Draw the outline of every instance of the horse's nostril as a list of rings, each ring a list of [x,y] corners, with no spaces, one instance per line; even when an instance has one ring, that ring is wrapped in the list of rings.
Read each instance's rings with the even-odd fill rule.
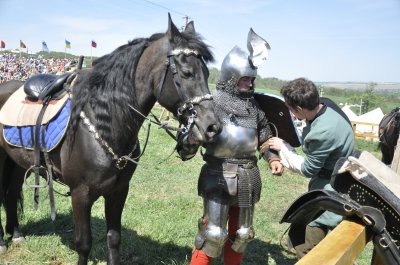
[[[220,131],[220,127],[215,124],[213,124],[209,126],[208,125],[207,132],[208,137],[212,138],[213,137],[219,133]]]

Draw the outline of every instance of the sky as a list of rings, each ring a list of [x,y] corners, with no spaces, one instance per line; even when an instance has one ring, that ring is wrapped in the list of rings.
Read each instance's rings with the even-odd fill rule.
[[[71,43],[71,48],[66,51],[76,55],[101,56],[111,52],[118,47],[138,37],[148,37],[155,33],[167,31],[168,11],[176,26],[181,29],[186,23],[186,16],[193,20],[196,30],[211,48],[216,60],[208,66],[219,68],[226,54],[236,45],[247,51],[247,35],[250,27],[271,45],[269,60],[259,67],[258,74],[264,78],[275,77],[284,80],[305,77],[316,82],[400,82],[400,0],[250,0],[109,0],[105,1],[99,0],[0,0],[0,39],[6,43],[6,49],[19,49],[20,39],[25,43],[29,52],[37,52],[42,50],[42,41],[46,42],[51,51],[65,52],[65,39]],[[97,48],[91,48],[92,39],[97,43]]]

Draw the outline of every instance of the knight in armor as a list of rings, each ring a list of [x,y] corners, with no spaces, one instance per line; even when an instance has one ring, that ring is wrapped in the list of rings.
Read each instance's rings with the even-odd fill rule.
[[[294,148],[280,138],[274,137],[268,140],[268,144],[271,149],[278,151],[283,163],[285,167],[310,179],[308,190],[322,189],[333,190],[330,182],[332,173],[336,163],[341,157],[347,157],[353,153],[354,147],[354,136],[351,123],[347,117],[335,103],[325,98],[320,98],[317,88],[313,82],[304,78],[299,78],[287,83],[280,91],[290,111],[299,118],[306,121],[306,126],[303,130],[302,137],[302,149],[305,156],[297,154]],[[292,227],[289,231],[289,240],[295,249],[298,259],[303,257],[327,235],[328,231],[336,227],[343,218],[339,215],[326,211],[321,216],[314,220],[305,227]]]
[[[177,150],[182,160],[187,160],[193,157],[201,144],[205,149],[203,156],[205,163],[201,170],[198,182],[198,194],[203,197],[204,213],[198,223],[198,232],[195,238],[195,247],[190,264],[194,265],[203,264],[211,264],[214,258],[219,257],[223,251],[225,264],[233,265],[240,264],[243,258],[245,249],[249,242],[254,239],[255,231],[253,226],[254,206],[260,200],[261,186],[260,173],[257,164],[257,149],[261,157],[268,162],[273,174],[281,175],[283,170],[278,153],[270,150],[266,141],[273,136],[265,114],[259,107],[253,96],[254,92],[254,83],[257,73],[257,68],[266,58],[270,49],[269,44],[250,29],[248,37],[248,47],[250,55],[236,46],[229,52],[222,63],[220,76],[213,97],[215,104],[215,111],[224,127],[214,143],[202,144],[193,132],[178,134],[178,141]]]

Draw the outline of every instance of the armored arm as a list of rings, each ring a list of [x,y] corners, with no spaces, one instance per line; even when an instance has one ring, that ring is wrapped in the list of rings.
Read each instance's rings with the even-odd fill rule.
[[[267,140],[272,137],[273,137],[273,134],[266,118],[264,112],[260,111],[260,114],[261,118],[259,124],[259,148],[260,156],[262,157],[270,164],[274,161],[280,161],[279,153],[277,151],[270,149],[267,143]]]

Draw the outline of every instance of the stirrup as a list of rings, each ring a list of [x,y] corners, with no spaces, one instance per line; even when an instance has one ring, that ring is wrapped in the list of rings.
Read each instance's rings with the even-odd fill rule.
[[[32,188],[43,188],[48,186],[49,184],[49,173],[46,167],[33,165],[34,166],[29,167],[25,173],[24,178],[24,183],[27,187]],[[46,175],[41,177],[44,177],[46,179],[46,183],[43,185],[35,185],[37,184],[32,185],[27,182],[27,179],[32,171],[34,174],[37,169],[39,174],[41,169],[45,171]]]

